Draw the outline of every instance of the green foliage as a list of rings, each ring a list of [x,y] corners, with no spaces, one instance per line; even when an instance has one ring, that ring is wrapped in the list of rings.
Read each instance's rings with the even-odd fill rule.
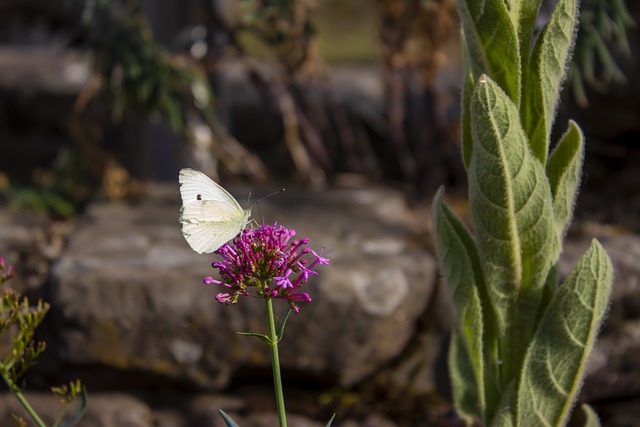
[[[546,166],[546,172],[551,188],[553,199],[554,217],[557,235],[563,238],[571,219],[578,188],[583,161],[584,139],[582,132],[575,122],[570,121],[568,129],[552,152]]]
[[[11,334],[11,349],[1,356],[0,365],[0,372],[11,391],[19,390],[18,384],[28,369],[34,365],[38,356],[45,350],[44,342],[33,343],[32,339],[35,331],[49,309],[49,305],[40,301],[35,307],[30,306],[28,299],[22,297],[20,293],[12,289],[2,288],[0,302],[0,334]]]
[[[458,326],[452,333],[448,357],[449,369],[453,395],[456,406],[460,414],[467,422],[471,423],[474,418],[481,419],[485,410],[486,406],[484,401],[486,394],[478,391],[484,389],[480,382],[483,378],[482,372],[476,374],[475,366],[472,366],[472,360],[467,349],[468,345]]]
[[[28,299],[15,290],[6,288],[4,284],[13,277],[12,266],[6,266],[4,260],[0,256],[0,335],[9,336],[9,340],[2,340],[10,343],[10,348],[0,348],[0,375],[11,393],[13,393],[38,427],[46,427],[45,423],[29,404],[22,393],[22,384],[26,373],[35,363],[46,347],[44,342],[34,342],[33,338],[36,328],[40,325],[49,309],[49,305],[39,300],[36,306],[30,306]],[[79,381],[75,381],[66,386],[52,388],[54,394],[60,397],[65,405],[58,418],[51,427],[71,427],[77,424],[87,408],[87,400],[86,391]],[[63,418],[73,400],[82,393],[82,405],[78,412],[70,419],[63,423]],[[14,422],[20,426],[27,426],[26,422],[18,416],[13,416]]]
[[[550,302],[526,356],[521,374],[518,401],[518,425],[565,425],[581,381],[588,356],[592,348],[603,316],[608,304],[612,278],[612,266],[607,254],[595,239],[589,248]]]
[[[515,103],[519,101],[521,72],[520,66],[517,31],[511,20],[504,0],[460,0],[459,4],[465,44],[469,53],[470,67],[476,80],[482,73],[490,73]],[[485,13],[485,9],[492,9],[492,14]]]
[[[535,43],[527,69],[526,78],[522,88],[524,93],[523,100],[524,105],[521,111],[521,118],[535,155],[544,165],[549,146],[549,138],[560,96],[561,85],[566,76],[566,68],[575,37],[578,15],[578,6],[576,0],[559,0],[548,22]]]
[[[436,231],[444,277],[450,288],[459,319],[458,326],[453,335],[449,356],[452,380],[454,384],[454,393],[458,394],[457,400],[467,409],[463,412],[480,416],[486,405],[484,399],[487,393],[478,393],[478,390],[485,390],[485,369],[496,368],[485,363],[491,358],[484,356],[485,346],[492,347],[493,342],[484,336],[483,318],[492,319],[488,312],[483,317],[480,293],[486,297],[486,288],[481,270],[479,258],[475,242],[464,226],[442,201],[443,189],[436,194],[434,205],[434,227]],[[473,383],[466,384],[464,380],[473,378]],[[484,307],[490,307],[485,300]]]
[[[460,415],[470,422],[476,419],[493,426],[566,425],[582,380],[587,358],[592,349],[609,300],[612,278],[611,262],[602,247],[595,241],[562,285],[557,287],[557,266],[563,240],[572,216],[583,162],[584,138],[577,124],[571,121],[549,157],[550,135],[576,32],[578,9],[576,0],[559,0],[547,24],[530,49],[539,0],[481,1],[460,0],[466,69],[463,93],[463,155],[469,178],[469,199],[475,232],[475,238],[443,202],[443,189],[435,197],[433,211],[436,246],[444,277],[453,297],[457,319],[449,354],[449,365],[455,403]],[[586,425],[598,425],[597,416],[586,406],[583,410]]]
[[[52,393],[58,397],[62,404],[64,404],[64,408],[59,415],[52,427],[73,427],[79,422],[84,415],[88,407],[88,398],[86,389],[79,380],[70,382],[68,385],[63,385],[59,387],[52,387]],[[70,406],[79,396],[81,399],[81,406],[74,416],[63,422],[63,418]]]
[[[495,311],[499,346],[498,356],[501,361],[499,387],[505,387],[518,370],[517,362],[523,355],[534,328],[538,306],[547,276],[559,253],[559,243],[554,228],[550,199],[550,191],[542,166],[529,149],[524,132],[520,126],[516,107],[498,86],[484,75],[479,79],[472,103],[473,154],[469,170],[469,196],[476,232],[479,253],[485,282],[492,285],[487,289],[491,306]],[[501,353],[509,351],[508,357]],[[509,349],[503,348],[509,342]]]
[[[573,95],[580,106],[584,107],[588,105],[585,84],[599,91],[604,91],[611,82],[620,83],[626,82],[626,78],[616,62],[615,54],[627,56],[631,54],[627,35],[630,30],[635,28],[636,24],[628,11],[624,0],[582,0],[581,4],[582,10],[580,21],[580,31],[575,50],[576,54],[569,73],[572,83]]]
[[[151,30],[140,9],[139,0],[75,0],[82,5],[82,19],[73,38],[69,41],[69,47],[79,48],[93,61],[94,75],[76,100],[73,124],[77,127],[75,136],[88,161],[101,178],[113,157],[103,152],[97,143],[100,136],[90,125],[100,129],[108,125],[103,118],[96,120],[95,115],[85,114],[89,105],[97,107],[90,112],[100,112],[105,109],[110,112],[112,121],[117,123],[125,117],[141,117],[152,120],[164,119],[174,131],[198,147],[197,151],[205,151],[234,173],[245,173],[257,179],[266,179],[266,169],[260,160],[245,149],[219,122],[213,106],[213,95],[203,65],[187,55],[172,54],[154,40]],[[196,125],[205,125],[211,132],[204,142],[198,141]]]
[[[58,152],[53,162],[48,170],[33,174],[38,178],[36,182],[29,184],[18,184],[8,180],[4,185],[0,186],[0,190],[12,208],[18,210],[29,209],[52,217],[67,218],[75,215],[88,198],[90,193],[86,175],[86,168],[82,163],[81,157],[76,150],[68,148],[62,148]]]
[[[49,189],[39,189],[31,187],[18,187],[12,186],[2,191],[8,200],[11,207],[18,210],[29,209],[48,215],[54,215],[66,218],[72,216],[75,212],[74,206],[65,198],[58,193]]]
[[[116,2],[105,0],[87,0],[84,6],[81,25],[71,45],[79,47],[92,54],[98,78],[95,93],[89,95],[105,99],[110,107],[112,116],[115,121],[121,120],[125,112],[134,112],[147,116],[158,113],[167,120],[173,130],[177,132],[184,131],[190,109],[203,109],[210,108],[211,91],[206,81],[187,60],[175,60],[159,45],[154,42],[151,32],[139,9],[138,1]]]

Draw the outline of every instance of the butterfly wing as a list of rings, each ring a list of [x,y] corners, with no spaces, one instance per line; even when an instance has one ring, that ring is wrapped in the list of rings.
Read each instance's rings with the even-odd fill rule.
[[[179,177],[180,189],[183,206],[197,201],[206,200],[216,201],[233,206],[242,212],[241,207],[234,197],[229,194],[226,190],[202,172],[187,168],[180,170]]]
[[[179,176],[180,188],[183,204],[180,217],[183,235],[191,247],[198,253],[209,253],[214,251],[237,235],[246,225],[251,211],[243,211],[240,205],[229,193],[203,173],[190,169],[182,169]]]
[[[249,214],[242,210],[236,210],[235,207],[215,201],[199,201],[183,206],[180,219],[183,235],[192,248],[199,253],[209,253],[216,250],[225,243],[235,237],[246,225]]]

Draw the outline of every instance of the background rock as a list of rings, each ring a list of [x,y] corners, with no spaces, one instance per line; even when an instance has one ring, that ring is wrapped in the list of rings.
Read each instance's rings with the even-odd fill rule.
[[[179,205],[178,189],[176,185],[167,188],[134,208],[116,204],[97,204],[90,207],[84,222],[73,235],[53,271],[52,308],[59,340],[59,355],[62,362],[73,366],[96,365],[184,382],[210,389],[223,389],[247,367],[270,371],[270,359],[266,346],[259,340],[236,335],[235,331],[265,331],[263,304],[246,298],[233,307],[220,306],[213,298],[218,291],[202,284],[202,277],[214,274],[209,265],[212,255],[196,255],[182,238],[177,220]],[[417,319],[424,313],[432,295],[436,274],[435,260],[412,241],[415,235],[409,212],[398,192],[380,189],[342,189],[317,193],[289,189],[260,204],[259,211],[268,223],[276,222],[298,230],[298,237],[310,237],[310,246],[318,250],[322,247],[332,261],[331,267],[322,267],[306,286],[314,301],[290,319],[280,348],[283,368],[301,374],[333,379],[343,386],[350,386],[379,370],[400,353],[415,332]],[[118,377],[119,386],[128,381]]]
[[[122,394],[93,394],[90,398],[90,404],[79,426],[86,427],[151,427],[151,410],[145,403],[134,397]],[[36,411],[47,425],[51,426],[63,407],[53,395],[47,394],[27,393],[25,396],[30,404]],[[0,397],[0,419],[3,425],[11,425],[10,415],[15,414],[28,421],[27,425],[31,425],[29,416],[18,402],[15,396],[3,393]],[[69,417],[74,415],[79,407],[79,402],[74,402],[68,413]]]
[[[249,425],[262,425],[274,415],[269,354],[260,340],[235,335],[235,331],[264,331],[262,307],[258,300],[245,299],[232,308],[217,304],[213,298],[217,290],[202,284],[202,277],[212,274],[210,255],[196,255],[183,240],[177,220],[179,203],[178,185],[154,187],[149,197],[134,204],[94,203],[85,215],[73,221],[57,222],[0,210],[0,248],[19,273],[14,283],[31,294],[42,295],[53,306],[43,325],[48,348],[27,388],[47,387],[67,380],[68,375],[81,378],[89,387],[91,406],[108,418],[86,418],[96,425],[108,425],[111,408],[132,406],[139,417],[125,422],[166,427],[221,426],[216,409],[224,408]],[[451,320],[451,305],[444,285],[436,281],[436,266],[416,219],[398,192],[381,188],[339,188],[324,192],[291,188],[253,206],[255,220],[267,223],[279,222],[298,231],[298,237],[308,237],[314,250],[323,248],[332,262],[306,285],[314,300],[290,318],[281,348],[288,405],[291,415],[315,413],[315,419],[324,419],[327,408],[339,408],[354,395],[365,400],[371,391],[384,394],[385,404],[375,409],[388,418],[391,413],[421,415],[425,408],[411,406],[420,401],[443,420],[451,409],[433,396],[447,392],[446,349]],[[581,399],[593,402],[604,417],[616,410],[605,402],[615,399],[633,399],[638,395],[640,342],[638,318],[640,237],[625,229],[578,220],[569,233],[560,265],[561,276],[566,276],[594,236],[600,240],[614,261],[615,281],[611,308],[591,360]],[[49,396],[34,395],[46,415],[59,408]],[[16,409],[14,396],[0,398],[0,416]],[[238,191],[238,200],[247,200],[246,192]],[[360,411],[352,419],[365,420]],[[313,422],[302,415],[300,423]]]

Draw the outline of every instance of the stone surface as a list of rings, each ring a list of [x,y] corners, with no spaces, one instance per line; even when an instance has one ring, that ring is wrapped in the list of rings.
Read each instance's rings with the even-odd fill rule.
[[[202,277],[214,273],[209,265],[212,255],[196,255],[183,240],[177,221],[179,202],[178,189],[176,184],[133,207],[115,204],[97,204],[90,207],[83,224],[72,234],[66,249],[55,265],[52,310],[60,340],[59,353],[62,362],[74,365],[99,365],[126,371],[131,370],[212,389],[224,388],[245,368],[271,369],[267,348],[260,340],[236,335],[235,331],[265,331],[263,304],[247,298],[232,308],[217,304],[213,298],[217,290],[202,285]],[[306,285],[314,301],[290,319],[280,349],[283,368],[304,375],[335,379],[339,384],[350,386],[379,370],[401,353],[415,331],[417,318],[423,314],[430,300],[436,276],[435,261],[412,240],[415,235],[409,210],[399,194],[389,189],[339,189],[323,192],[290,189],[261,203],[254,216],[271,223],[276,221],[298,231],[298,236],[310,237],[310,246],[317,249],[324,248],[332,262]]]
[[[91,394],[90,403],[79,425],[83,427],[151,427],[151,410],[145,403],[133,397],[122,394]],[[62,406],[52,394],[26,393],[25,398],[47,425],[52,425],[61,410]],[[13,425],[10,416],[14,414],[20,416],[26,420],[32,421],[13,395],[3,393],[0,397],[0,425],[6,426]],[[75,401],[67,415],[74,415],[79,405]],[[31,421],[27,425],[33,425]]]
[[[39,369],[57,353],[61,363],[46,371],[52,376],[73,368],[90,387],[91,408],[106,415],[88,415],[86,426],[132,425],[174,427],[222,426],[217,407],[237,415],[242,425],[266,425],[274,415],[270,383],[269,356],[263,343],[253,338],[236,336],[235,331],[264,331],[262,304],[249,298],[230,308],[218,304],[212,298],[217,291],[202,284],[202,277],[213,273],[209,265],[212,256],[194,254],[181,236],[177,222],[179,199],[177,186],[155,188],[148,198],[133,204],[95,203],[82,218],[66,222],[50,222],[39,217],[0,210],[0,251],[10,263],[16,264],[20,276],[14,280],[23,289],[45,295],[53,307],[43,326],[54,333]],[[446,393],[446,334],[450,327],[451,306],[442,283],[435,288],[435,264],[416,230],[414,218],[396,191],[376,188],[344,188],[321,192],[290,188],[252,207],[258,222],[279,223],[298,230],[298,236],[310,238],[313,249],[324,248],[332,262],[306,285],[314,300],[290,319],[280,348],[286,381],[324,390],[334,386],[359,386],[365,381],[398,402],[418,396],[426,403],[435,388]],[[634,398],[640,390],[640,266],[640,237],[623,228],[578,221],[569,233],[559,269],[565,277],[594,237],[599,238],[613,260],[615,275],[611,309],[591,359],[580,399],[599,402]],[[597,405],[608,425],[625,425],[624,418],[612,417],[615,405]],[[288,402],[292,414],[307,414],[305,404],[299,402],[300,393],[294,392]],[[48,417],[57,407],[51,397],[33,396]],[[136,417],[116,421],[116,408],[131,408]],[[8,411],[15,397],[0,398],[0,418]],[[227,394],[199,394],[198,388],[221,390],[231,386],[235,389]],[[355,421],[342,421],[335,425],[358,425],[365,419],[361,416]],[[44,378],[29,383],[47,385],[59,383]],[[157,392],[166,389],[175,397],[159,397]],[[247,200],[247,192],[235,192],[239,201]],[[254,188],[254,198],[271,190]],[[136,396],[104,394],[107,389]],[[300,426],[313,421],[300,416]],[[188,396],[176,391],[188,388]]]
[[[77,52],[65,50],[65,42],[60,40],[46,45],[29,46],[21,45],[3,45],[0,49],[0,67],[2,71],[0,75],[0,87],[27,92],[44,91],[56,94],[78,94],[87,83],[91,75],[91,63]]]
[[[7,263],[14,265],[16,275],[11,283],[12,287],[26,293],[38,292],[49,278],[51,262],[58,257],[63,249],[66,236],[73,228],[72,221],[62,222],[50,221],[43,216],[30,212],[17,212],[7,209],[0,209],[0,254]]]
[[[82,427],[222,427],[226,425],[216,409],[222,408],[242,426],[251,427],[274,426],[278,424],[276,413],[271,410],[266,412],[260,411],[246,415],[239,415],[239,412],[247,413],[246,402],[220,395],[203,395],[185,399],[176,398],[171,409],[153,408],[143,400],[128,395],[117,393],[90,393],[88,409],[77,426]],[[26,393],[25,398],[47,425],[51,425],[62,410],[62,406],[52,394],[44,393]],[[33,424],[15,396],[7,393],[0,395],[0,425],[5,426],[13,425],[10,415],[18,415],[28,421],[28,426]],[[314,421],[302,415],[288,414],[288,425],[302,427],[320,427],[325,423]],[[75,414],[79,406],[76,401],[67,413],[67,419]]]

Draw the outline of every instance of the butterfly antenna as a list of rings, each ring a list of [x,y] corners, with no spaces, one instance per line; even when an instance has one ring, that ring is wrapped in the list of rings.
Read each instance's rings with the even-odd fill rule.
[[[265,196],[264,196],[252,203],[251,202],[251,207],[253,207],[253,205],[257,205],[260,202],[268,198],[280,193],[284,192],[286,190],[283,188],[281,189],[273,192]]]
[[[262,219],[262,223],[265,223],[264,218],[261,213],[259,202],[260,202],[270,197],[283,192],[286,190],[283,188],[281,189],[273,192],[257,200],[250,205],[253,207],[253,205],[257,205],[258,212],[258,216]]]

